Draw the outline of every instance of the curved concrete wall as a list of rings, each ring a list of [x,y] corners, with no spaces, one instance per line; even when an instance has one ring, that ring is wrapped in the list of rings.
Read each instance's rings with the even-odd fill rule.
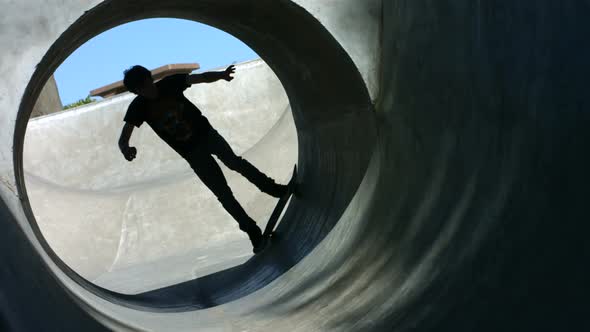
[[[203,7],[193,2],[161,4],[154,1],[151,9],[143,2],[141,14],[134,17],[130,16],[128,10],[133,10],[134,3],[110,2],[102,5],[84,15],[74,26],[59,38],[70,46],[56,44],[43,59],[31,82],[44,81],[45,70],[50,70],[80,43],[102,30],[130,19],[136,19],[158,15],[195,19],[223,28],[250,44],[270,65],[280,78],[291,100],[294,118],[298,121],[299,138],[303,138],[309,158],[325,155],[332,162],[355,165],[347,180],[336,185],[335,178],[325,178],[325,174],[321,169],[300,164],[302,179],[309,176],[309,183],[318,183],[320,178],[324,189],[338,190],[335,200],[333,195],[323,195],[321,191],[311,191],[305,198],[318,206],[308,211],[334,223],[337,219],[362,175],[369,149],[364,151],[360,160],[353,150],[340,152],[333,146],[346,142],[338,137],[354,138],[363,133],[362,141],[370,141],[373,136],[364,129],[369,123],[366,118],[370,113],[369,97],[357,69],[339,46],[307,12],[287,1],[269,3],[225,1],[210,3]],[[40,238],[36,226],[22,221],[21,225],[51,271],[79,301],[84,301],[93,316],[101,317],[101,323],[121,328],[128,326],[161,329],[169,323],[151,325],[156,321],[146,321],[146,317],[155,317],[130,308],[136,302],[132,299],[126,304],[119,302],[126,297],[106,292],[89,284],[71,271]],[[239,273],[240,278],[232,277],[238,284],[224,283],[230,295],[224,301],[242,297],[263,286],[280,275],[280,270],[264,268],[265,261],[273,261],[272,256],[251,261],[247,273]],[[20,183],[23,175],[20,170],[21,165],[22,131],[24,125],[22,121],[16,127],[15,146],[16,178]],[[194,315],[182,316],[181,320],[166,327],[173,330],[194,329]],[[268,12],[284,12],[291,21],[299,22],[306,28],[296,33],[278,16],[268,16]],[[331,226],[315,234],[309,234],[308,227],[301,227],[299,233],[310,235],[311,243],[304,246],[308,250],[324,236]],[[23,115],[29,114],[29,93],[36,94],[38,83],[32,83],[25,94],[21,108]],[[22,181],[19,185],[25,209],[20,211],[32,219]],[[299,44],[299,33],[315,37],[306,41],[305,46]],[[308,220],[314,224],[312,220],[300,214],[285,218]],[[217,325],[214,321],[199,323],[202,328]],[[113,306],[104,301],[107,298],[122,305]],[[220,17],[218,13],[231,13],[231,17]],[[99,25],[92,29],[88,22],[95,22]],[[354,123],[357,129],[345,130]],[[76,324],[69,321],[70,326],[80,326],[80,321]],[[311,62],[319,58],[326,58],[318,63]],[[64,302],[63,311],[67,306],[67,299],[63,297]],[[116,18],[111,13],[125,14]],[[300,252],[296,257],[303,257],[306,252]],[[124,6],[115,10],[111,5]],[[310,113],[308,117],[301,117],[302,113]],[[176,315],[165,315],[172,320]],[[127,318],[117,318],[121,313]],[[73,5],[69,10],[77,12]],[[51,55],[54,51],[63,55]],[[312,139],[319,134],[320,140]],[[334,118],[337,113],[343,118]],[[326,128],[318,127],[322,122]],[[50,9],[46,14],[53,15]],[[335,121],[326,121],[329,117]],[[294,247],[294,253],[300,250]],[[330,66],[321,65],[329,62]]]
[[[2,285],[15,285],[14,278],[31,287],[6,287],[3,303],[4,325],[23,330],[39,330],[47,326],[60,330],[101,330],[97,322],[118,330],[188,331],[192,330],[399,331],[494,331],[587,330],[587,242],[587,203],[590,159],[585,152],[590,120],[586,87],[590,46],[581,33],[588,30],[588,8],[584,2],[557,3],[553,1],[493,2],[415,0],[383,2],[383,36],[379,92],[375,113],[360,111],[370,94],[358,81],[367,82],[325,34],[324,30],[288,1],[227,1],[173,2],[157,9],[152,1],[141,2],[144,13],[172,14],[172,7],[228,29],[253,46],[278,74],[289,96],[298,133],[303,195],[291,204],[281,224],[286,240],[270,252],[234,269],[197,281],[188,301],[177,287],[129,298],[105,293],[78,280],[45,251],[25,221],[26,202],[16,199],[10,183],[3,190],[5,225],[1,254],[9,269],[1,270]],[[323,22],[359,7],[356,1],[300,2]],[[92,31],[95,15],[103,10],[133,10],[108,1],[107,7],[97,8],[85,17],[88,29]],[[15,87],[25,86],[33,70],[18,75],[8,70]],[[49,77],[41,70],[35,73],[24,98],[39,92],[35,79]],[[6,109],[16,109],[23,88],[2,101]],[[13,170],[8,147],[3,146],[4,170]],[[2,113],[2,123],[11,128],[16,115]],[[84,10],[72,4],[68,24]],[[67,24],[45,31],[51,41]],[[38,49],[22,47],[32,55],[44,53],[48,43]],[[338,36],[363,36],[362,32],[330,32]],[[349,54],[354,54],[346,37],[339,40]],[[44,317],[44,327],[23,317]],[[33,20],[34,15],[24,11],[15,17]],[[35,301],[22,300],[39,293],[45,296]],[[12,132],[0,134],[11,142]],[[49,52],[59,61],[61,52]],[[112,22],[123,20],[114,12]],[[24,101],[23,110],[33,107]]]

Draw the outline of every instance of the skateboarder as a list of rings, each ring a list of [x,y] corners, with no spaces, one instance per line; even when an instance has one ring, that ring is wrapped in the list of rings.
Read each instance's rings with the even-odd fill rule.
[[[124,72],[124,85],[131,92],[137,95],[129,106],[124,119],[125,123],[119,141],[119,147],[126,160],[131,161],[136,157],[137,149],[129,146],[129,140],[135,127],[140,127],[145,121],[158,136],[187,161],[200,179],[215,195],[224,208],[238,223],[241,230],[247,233],[254,248],[255,253],[259,251],[263,245],[262,233],[255,221],[250,218],[235,198],[218,164],[211,155],[216,156],[229,168],[240,173],[263,192],[278,198],[287,193],[288,187],[277,183],[267,176],[246,160],[236,155],[226,141],[211,125],[201,111],[184,96],[183,91],[192,84],[207,83],[223,80],[230,82],[235,71],[234,65],[221,72],[207,72],[199,74],[174,74],[154,83],[150,71],[137,64]]]

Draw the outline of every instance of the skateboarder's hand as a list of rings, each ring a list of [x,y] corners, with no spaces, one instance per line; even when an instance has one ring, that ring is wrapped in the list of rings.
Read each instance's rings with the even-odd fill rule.
[[[224,79],[229,82],[230,81],[234,79],[231,75],[235,73],[235,67],[234,65],[230,65],[223,73],[223,79]]]
[[[122,151],[122,152],[126,160],[131,161],[136,158],[137,150],[135,147],[129,147],[123,150]]]

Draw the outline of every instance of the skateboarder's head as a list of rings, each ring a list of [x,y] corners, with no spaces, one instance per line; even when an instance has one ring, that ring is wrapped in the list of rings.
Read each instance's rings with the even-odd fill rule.
[[[153,82],[153,79],[150,71],[144,67],[136,65],[124,71],[124,78],[123,82],[126,88],[131,92],[144,97],[155,97],[157,94],[157,90]]]

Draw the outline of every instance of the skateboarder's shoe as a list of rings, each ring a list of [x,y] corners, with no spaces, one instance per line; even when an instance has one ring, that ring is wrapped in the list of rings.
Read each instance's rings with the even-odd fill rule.
[[[281,198],[290,193],[292,193],[296,196],[298,196],[296,179],[297,171],[296,166],[295,166],[293,174],[293,176],[288,184],[286,185],[275,184],[273,190],[267,193],[270,195],[277,198]]]
[[[270,244],[270,238],[267,236],[262,236],[261,240],[253,247],[253,253],[256,254],[257,254],[265,250]]]
[[[289,188],[287,185],[274,184],[273,189],[267,192],[269,195],[277,198],[281,198],[282,197],[288,192]]]
[[[289,182],[287,186],[289,194],[290,193],[292,193],[293,196],[300,196],[299,193],[298,189],[299,189],[296,181],[294,180],[293,180]]]

